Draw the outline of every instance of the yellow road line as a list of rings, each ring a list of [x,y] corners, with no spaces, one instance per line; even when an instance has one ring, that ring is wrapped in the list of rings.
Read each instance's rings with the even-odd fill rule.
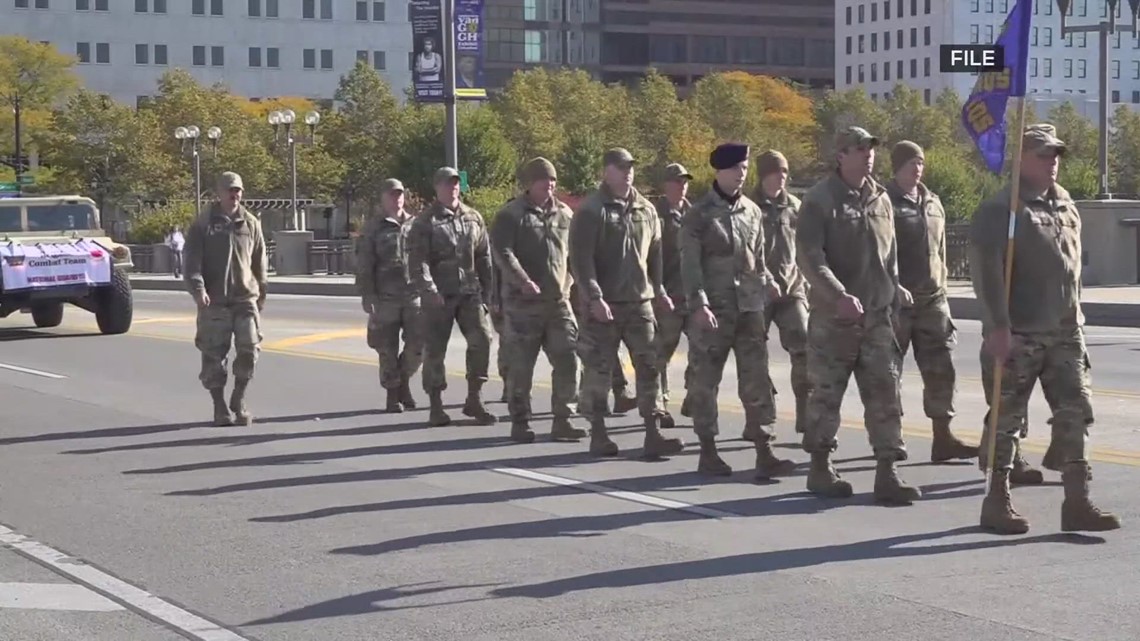
[[[133,320],[131,325],[144,324],[173,323],[196,322],[196,317],[192,316],[174,316],[172,317],[153,317]]]
[[[347,338],[363,338],[366,334],[366,330],[361,328],[356,328],[319,333],[302,335],[265,343],[261,346],[265,351],[285,350],[326,341]]]

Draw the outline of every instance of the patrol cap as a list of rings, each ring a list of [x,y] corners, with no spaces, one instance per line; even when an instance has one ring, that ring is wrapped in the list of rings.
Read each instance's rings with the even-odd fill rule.
[[[218,188],[223,191],[235,188],[244,189],[243,182],[241,176],[235,172],[228,171],[221,174],[218,181]]]
[[[682,165],[678,163],[669,163],[664,169],[665,177],[666,181],[678,181],[682,179],[689,180],[693,180],[693,175]]]
[[[924,159],[924,152],[921,146],[911,141],[903,140],[895,144],[891,152],[891,159],[892,171],[897,172],[905,165],[915,158]]]
[[[835,141],[836,151],[841,151],[851,147],[866,145],[876,148],[879,144],[879,139],[871,134],[864,128],[856,126],[851,126],[842,129],[836,133]]]
[[[538,180],[543,179],[557,180],[557,173],[553,164],[547,159],[543,157],[535,157],[524,164],[520,171],[520,179],[523,184],[528,186],[532,183]]]
[[[759,176],[762,178],[770,174],[779,172],[781,169],[787,171],[789,167],[786,157],[780,152],[776,150],[768,150],[757,157],[756,164]]]
[[[404,186],[400,180],[393,178],[389,178],[382,181],[380,190],[382,194],[391,191],[396,191],[405,192],[406,190]]]
[[[709,162],[711,167],[717,171],[731,168],[745,161],[749,158],[750,149],[748,145],[740,143],[728,142],[718,146],[710,153]]]
[[[1058,138],[1055,126],[1045,123],[1040,123],[1028,126],[1023,135],[1023,152],[1039,154],[1044,151],[1053,150],[1059,155],[1064,155],[1067,149],[1066,144]]]
[[[457,170],[451,167],[442,167],[437,169],[433,177],[433,184],[437,185],[442,182],[452,180],[459,180],[459,174]]]
[[[612,148],[604,153],[603,158],[604,166],[617,165],[635,165],[636,161],[630,152],[624,148]]]

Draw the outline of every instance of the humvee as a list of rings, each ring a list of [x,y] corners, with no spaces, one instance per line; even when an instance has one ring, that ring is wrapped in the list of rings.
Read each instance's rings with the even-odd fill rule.
[[[42,328],[57,327],[62,321],[66,302],[94,314],[101,334],[124,334],[130,329],[133,317],[133,297],[128,272],[133,265],[129,247],[112,241],[101,228],[100,213],[93,200],[79,196],[45,196],[0,199],[0,319],[17,312],[30,313],[36,326]]]

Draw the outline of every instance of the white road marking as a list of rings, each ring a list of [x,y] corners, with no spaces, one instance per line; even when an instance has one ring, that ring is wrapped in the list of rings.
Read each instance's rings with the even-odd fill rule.
[[[596,493],[615,498],[655,507],[680,511],[710,518],[738,518],[737,514],[631,491],[618,490],[601,485],[519,468],[489,468],[495,472],[548,484],[573,488]]]
[[[4,369],[17,372],[53,379],[66,379],[66,376],[29,368],[8,364],[0,363],[0,369]]]
[[[11,609],[26,609],[97,612],[107,612],[124,611],[124,607],[83,586],[74,584],[14,583],[0,583],[0,608]]]
[[[82,561],[26,537],[4,526],[0,526],[0,543],[113,600],[140,614],[171,627],[197,641],[252,641],[218,625],[170,603],[91,566]]]

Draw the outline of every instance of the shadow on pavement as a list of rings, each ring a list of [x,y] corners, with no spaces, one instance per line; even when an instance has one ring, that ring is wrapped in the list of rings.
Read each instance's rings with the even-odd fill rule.
[[[900,547],[904,545],[934,540],[950,536],[982,533],[978,527],[961,527],[943,531],[883,538],[847,544],[743,554],[717,558],[613,570],[546,582],[492,590],[491,595],[499,597],[553,598],[569,593],[601,588],[621,588],[806,568],[837,562],[892,558],[917,557],[966,551],[1045,543],[1097,544],[1106,542],[1102,538],[1079,535],[1053,534],[994,539],[948,544]]]
[[[418,606],[390,607],[383,604],[386,602],[411,597],[441,593],[453,590],[497,587],[498,583],[454,586],[422,587],[431,585],[431,582],[420,583],[375,590],[329,600],[293,610],[277,615],[244,623],[240,627],[299,622],[345,616],[351,616],[381,612],[434,607],[486,600],[488,598],[470,599]]]
[[[0,342],[10,342],[39,339],[59,338],[103,337],[99,332],[78,333],[74,332],[55,332],[46,330],[26,329],[4,329],[0,331]]]

